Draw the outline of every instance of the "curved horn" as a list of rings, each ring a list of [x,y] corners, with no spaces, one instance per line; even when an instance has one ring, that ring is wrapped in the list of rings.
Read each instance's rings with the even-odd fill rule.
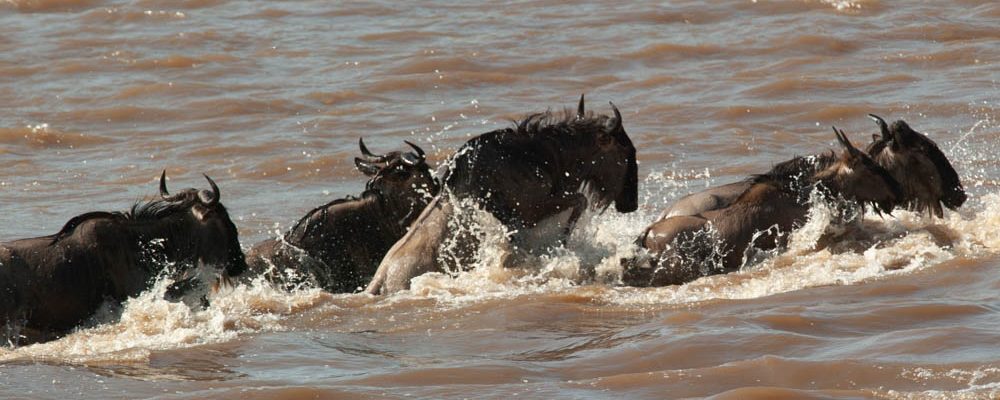
[[[581,94],[581,95],[578,106],[577,115],[577,119],[581,119],[585,117],[584,96],[584,94]]]
[[[872,114],[867,115],[876,122],[880,129],[883,140],[888,140],[892,139],[892,136],[888,126],[884,119],[876,115]]]
[[[383,155],[378,155],[371,153],[364,143],[362,138],[359,137],[359,146],[362,153],[364,155],[368,157],[377,158],[382,158],[385,156]]]
[[[161,174],[159,185],[159,190],[161,198],[166,198],[169,196],[169,192],[168,192],[165,180],[165,169],[164,169]]]
[[[618,109],[613,103],[609,101],[614,113],[615,117],[615,124],[613,127],[613,132],[617,132],[623,130],[622,121],[622,115]]]
[[[203,174],[203,175],[209,183],[213,193],[213,197],[210,201],[206,202],[206,206],[214,206],[219,203],[221,196],[220,190],[216,184],[207,174]]]
[[[851,155],[857,155],[861,151],[854,147],[849,140],[842,130],[838,130],[834,125],[833,129],[837,137],[839,143],[848,150]]]
[[[424,151],[418,146],[411,142],[406,140],[404,140],[404,144],[405,143],[414,149],[418,157],[422,160],[426,158],[425,155]]]

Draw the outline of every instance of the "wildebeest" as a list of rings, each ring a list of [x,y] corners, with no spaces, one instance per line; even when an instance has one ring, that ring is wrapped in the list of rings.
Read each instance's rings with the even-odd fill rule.
[[[735,271],[747,261],[748,248],[767,250],[782,246],[789,232],[805,222],[812,192],[819,189],[826,198],[842,200],[845,206],[870,205],[880,212],[890,212],[902,196],[898,182],[866,154],[852,146],[844,134],[834,129],[844,150],[838,157],[832,152],[809,157],[800,157],[778,164],[767,173],[750,177],[746,182],[747,188],[734,200],[724,207],[701,212],[695,215],[678,215],[659,220],[647,228],[636,242],[649,253],[623,262],[623,283],[633,286],[658,286],[684,283],[705,275]]]
[[[926,210],[939,218],[943,216],[942,204],[949,209],[955,210],[963,204],[967,197],[957,173],[935,142],[923,134],[915,131],[903,120],[897,120],[890,126],[880,117],[873,114],[868,115],[877,122],[881,133],[873,135],[873,141],[865,151],[879,164],[888,170],[901,185],[903,196],[901,204],[910,210],[921,212]]]
[[[942,203],[947,208],[954,210],[961,206],[967,198],[958,175],[947,158],[933,141],[925,135],[915,131],[902,120],[894,122],[891,129],[883,119],[873,114],[868,115],[876,121],[880,129],[880,134],[873,134],[873,141],[866,147],[866,153],[881,166],[890,172],[895,179],[900,183],[903,194],[899,204],[911,210],[920,211],[927,211],[938,217],[943,217]],[[663,211],[657,219],[659,221],[673,216],[696,215],[706,211],[720,209],[729,205],[750,186],[750,182],[744,180],[714,187],[685,196]]]
[[[321,288],[336,293],[352,292],[368,284],[382,258],[391,246],[404,235],[409,226],[438,191],[439,185],[429,169],[424,151],[418,145],[405,141],[415,152],[393,152],[381,155],[372,154],[359,138],[359,146],[365,158],[355,158],[356,168],[370,178],[361,196],[338,199],[310,211],[279,240],[269,239],[254,246],[248,253],[248,261],[253,273],[264,273],[266,277],[289,288],[307,281]],[[290,277],[286,270],[295,271]]]
[[[509,230],[515,231],[513,243],[520,246],[519,236],[553,222],[561,228],[559,235],[542,239],[565,240],[588,205],[603,210],[614,201],[617,212],[631,212],[637,208],[637,167],[635,149],[624,128],[621,114],[613,104],[614,117],[592,115],[585,112],[582,95],[577,112],[567,112],[561,118],[549,112],[530,115],[509,128],[484,133],[466,142],[447,162],[442,191],[415,221],[412,229],[388,251],[366,292],[373,294],[386,294],[409,288],[411,278],[427,272],[442,270],[440,257],[442,244],[451,234],[447,222],[455,213],[458,201],[468,200],[492,215]]]
[[[247,268],[236,229],[220,199],[219,187],[206,175],[212,191],[185,190],[170,196],[166,188],[165,170],[160,179],[161,199],[136,204],[127,212],[89,212],[72,218],[54,235],[12,241],[0,244],[0,328],[5,328],[10,343],[29,343],[53,339],[67,333],[93,315],[105,301],[121,302],[146,290],[155,279],[169,267],[179,276],[187,270],[207,266],[221,267],[224,278],[241,274]]]

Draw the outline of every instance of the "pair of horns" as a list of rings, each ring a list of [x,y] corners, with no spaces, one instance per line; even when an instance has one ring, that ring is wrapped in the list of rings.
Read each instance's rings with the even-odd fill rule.
[[[613,103],[609,101],[614,113],[615,119],[615,124],[612,128],[612,131],[616,132],[623,129],[623,121],[622,116],[619,110]],[[585,104],[584,106],[585,95],[581,94],[577,110],[577,119],[581,119],[585,117]]]
[[[407,157],[405,156],[401,157],[402,161],[410,165],[414,165],[425,159],[425,152],[420,147],[409,141],[405,140],[403,141],[414,150],[417,159],[415,160],[411,157]],[[372,153],[363,142],[363,138],[359,138],[359,146],[363,155],[369,158],[372,158],[374,162],[383,162],[387,161],[389,155],[385,154],[380,154],[382,155]]]
[[[833,129],[835,133],[839,143],[853,156],[857,156],[863,154],[860,150],[853,146],[843,131],[837,129],[834,125]]]
[[[199,198],[206,206],[213,206],[219,203],[221,196],[220,190],[214,181],[210,177],[205,174],[203,174],[212,189],[212,198],[207,198],[199,191]],[[166,199],[169,195],[166,184],[166,172],[164,169],[160,178],[159,189],[161,198]]]

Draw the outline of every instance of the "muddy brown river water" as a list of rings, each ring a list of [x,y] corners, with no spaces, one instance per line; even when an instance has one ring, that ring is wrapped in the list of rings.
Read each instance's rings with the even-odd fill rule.
[[[411,290],[384,298],[303,289],[287,293],[259,281],[218,292],[204,311],[162,300],[164,280],[105,320],[51,343],[0,349],[0,398],[49,399],[549,398],[880,399],[1000,399],[1000,3],[993,1],[788,0],[624,2],[515,1],[510,3],[175,0],[0,0],[0,241],[53,234],[73,215],[93,210],[121,210],[156,193],[160,170],[167,169],[172,188],[203,187],[202,172],[216,179],[246,248],[286,229],[314,206],[363,190],[363,177],[352,165],[361,135],[375,152],[403,149],[403,139],[422,145],[437,164],[469,138],[532,112],[570,107],[586,92],[590,109],[610,114],[609,100],[619,106],[640,161],[640,209],[635,213],[588,215],[565,248],[507,271],[487,261],[462,274],[419,277]],[[789,249],[740,272],[665,288],[626,288],[614,282],[618,257],[630,251],[635,236],[670,202],[686,193],[765,170],[773,163],[837,146],[830,125],[842,128],[859,145],[877,131],[866,113],[903,120],[933,138],[952,161],[971,197],[964,207],[939,219],[900,210],[891,217],[867,216],[863,224],[871,237],[816,249],[830,216],[819,209],[796,234]],[[597,271],[604,279],[586,280],[584,271]]]

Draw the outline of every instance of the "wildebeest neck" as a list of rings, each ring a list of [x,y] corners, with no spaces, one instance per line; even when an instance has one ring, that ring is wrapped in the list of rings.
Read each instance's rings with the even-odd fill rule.
[[[402,236],[409,224],[419,213],[422,208],[408,206],[408,202],[390,200],[376,191],[366,190],[360,198],[352,197],[337,199],[312,210],[299,220],[285,236],[287,242],[294,245],[300,245],[307,238],[317,236],[321,237],[324,229],[334,229],[330,220],[331,216],[330,211],[336,208],[349,207],[354,215],[372,225],[378,225],[380,230],[397,236]]]
[[[198,246],[214,244],[201,244],[192,231],[192,227],[200,225],[190,210],[198,201],[195,191],[188,193],[181,193],[169,199],[152,201],[134,204],[128,212],[90,212],[70,219],[57,234],[50,236],[53,245],[75,234],[78,226],[93,220],[97,236],[101,240],[114,241],[145,257],[134,261],[147,271],[157,271],[163,268],[163,263],[171,263],[192,266],[200,252]],[[226,212],[219,204],[220,212]]]
[[[771,170],[764,174],[754,175],[749,178],[752,183],[767,183],[779,187],[788,192],[797,194],[802,201],[808,198],[808,194],[816,182],[816,173],[830,167],[836,160],[836,156],[832,152],[809,156],[800,156],[773,166]]]

